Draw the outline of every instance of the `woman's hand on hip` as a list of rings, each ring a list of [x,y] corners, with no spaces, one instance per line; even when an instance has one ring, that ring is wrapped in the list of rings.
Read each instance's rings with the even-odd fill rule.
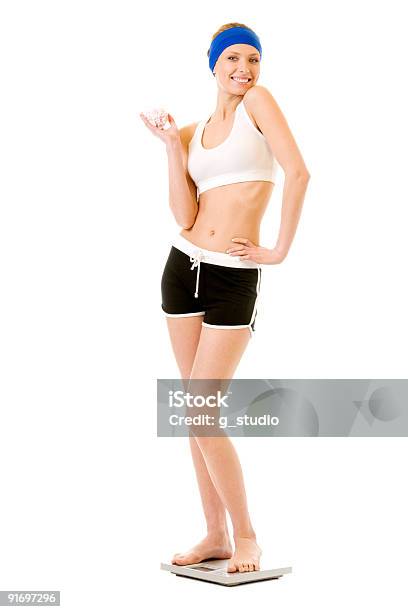
[[[246,238],[241,238],[232,238],[233,243],[239,243],[227,249],[225,252],[234,257],[239,257],[240,260],[250,260],[260,264],[276,264],[280,263],[284,260],[286,255],[275,247],[274,249],[269,249],[256,245]]]
[[[179,139],[180,139],[180,134],[176,124],[173,117],[168,112],[168,121],[171,126],[167,129],[160,127],[153,126],[147,119],[143,113],[139,113],[142,119],[146,126],[151,132],[154,135],[164,142],[165,142],[166,146]]]

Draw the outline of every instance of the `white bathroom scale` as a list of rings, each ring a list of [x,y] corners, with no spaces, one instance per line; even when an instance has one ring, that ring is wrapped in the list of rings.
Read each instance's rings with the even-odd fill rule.
[[[161,563],[161,568],[179,576],[187,577],[209,582],[211,582],[226,586],[231,586],[268,580],[277,579],[292,571],[292,567],[283,567],[271,569],[261,569],[257,571],[239,572],[227,572],[228,559],[223,560],[217,559],[215,560],[209,560],[194,564],[182,566],[170,563]]]

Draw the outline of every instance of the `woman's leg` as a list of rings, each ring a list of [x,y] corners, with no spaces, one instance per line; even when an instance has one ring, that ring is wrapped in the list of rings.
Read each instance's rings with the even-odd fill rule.
[[[236,452],[229,437],[206,437],[196,437],[197,443],[203,455],[208,471],[220,498],[230,515],[234,530],[235,549],[234,554],[228,564],[228,571],[251,571],[259,569],[259,559],[262,552],[256,541],[256,535],[250,520],[241,466]],[[249,328],[228,330],[203,327],[201,333],[191,374],[191,381],[205,379],[231,379],[248,343],[250,337]]]
[[[190,436],[189,441],[205,517],[207,525],[207,535],[201,542],[185,553],[176,553],[171,562],[183,565],[196,563],[209,558],[230,558],[232,554],[232,548],[228,533],[225,507],[218,494],[213,484],[201,451],[194,437]],[[181,317],[173,318],[167,317],[167,323],[173,350],[182,379],[189,380],[201,334],[203,316],[196,316],[192,317]]]

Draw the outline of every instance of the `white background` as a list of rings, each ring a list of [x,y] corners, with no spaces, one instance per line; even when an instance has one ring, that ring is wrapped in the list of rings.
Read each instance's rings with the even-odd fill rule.
[[[159,570],[159,563],[203,538],[205,527],[186,439],[156,439],[156,378],[178,376],[160,305],[160,279],[172,236],[179,230],[168,208],[167,161],[164,144],[152,136],[139,118],[139,112],[161,104],[172,113],[179,127],[209,116],[215,110],[216,90],[206,54],[212,35],[224,22],[244,22],[259,34],[263,49],[260,81],[280,103],[312,176],[295,240],[285,263],[265,269],[255,334],[236,372],[236,378],[406,378],[407,335],[405,282],[407,256],[406,119],[404,2],[385,2],[208,2],[204,4],[68,1],[0,3],[0,107],[1,195],[0,242],[1,337],[0,442],[0,590],[60,589],[63,610],[134,610],[142,605],[187,610],[229,605],[240,611],[252,606],[340,611],[360,608],[406,610],[406,472],[406,438],[239,439],[234,441],[242,461],[252,518],[262,550],[293,566],[293,574],[280,580],[230,589],[179,578]],[[261,244],[272,249],[278,234],[283,183],[282,173],[262,225]]]

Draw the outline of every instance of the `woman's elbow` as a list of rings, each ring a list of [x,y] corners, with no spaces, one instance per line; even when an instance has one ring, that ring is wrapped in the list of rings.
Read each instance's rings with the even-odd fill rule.
[[[195,216],[192,218],[184,219],[179,222],[180,227],[181,227],[184,229],[188,230],[192,228],[195,222],[196,216]]]
[[[308,183],[310,179],[310,173],[306,170],[297,170],[291,173],[290,172],[289,177],[297,182],[299,182]]]
[[[298,181],[308,182],[311,176],[306,166],[294,166],[296,167],[291,167],[284,170],[286,178]]]
[[[188,216],[183,219],[182,224],[181,224],[184,229],[191,229],[195,223],[198,212],[198,206],[196,202],[194,210]]]
[[[192,228],[194,224],[194,222],[192,223],[179,223],[179,226],[183,229],[188,230]]]
[[[298,170],[296,175],[298,179],[307,182],[309,181],[311,176],[310,173],[306,167],[303,168]]]

